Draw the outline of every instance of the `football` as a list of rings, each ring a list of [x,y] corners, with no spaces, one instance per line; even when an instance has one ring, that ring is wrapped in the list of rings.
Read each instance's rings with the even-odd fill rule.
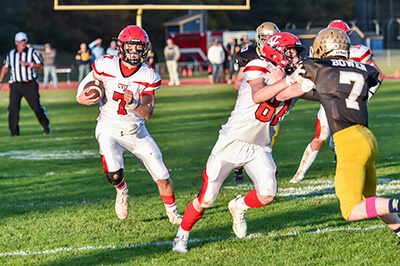
[[[102,82],[97,80],[95,80],[88,82],[84,87],[85,95],[91,98],[96,98],[98,97],[103,98],[104,94],[104,88]]]

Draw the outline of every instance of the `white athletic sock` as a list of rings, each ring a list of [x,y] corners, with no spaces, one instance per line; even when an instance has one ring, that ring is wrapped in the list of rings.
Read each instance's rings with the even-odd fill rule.
[[[177,205],[175,204],[172,206],[164,204],[166,211],[173,211],[177,209]]]
[[[313,150],[310,145],[310,143],[309,143],[304,152],[301,162],[297,171],[297,173],[300,173],[304,175],[308,170],[312,164],[315,160],[319,152],[318,150]]]
[[[180,236],[184,235],[187,240],[189,237],[190,231],[187,231],[183,230],[181,226],[179,228],[176,236]]]

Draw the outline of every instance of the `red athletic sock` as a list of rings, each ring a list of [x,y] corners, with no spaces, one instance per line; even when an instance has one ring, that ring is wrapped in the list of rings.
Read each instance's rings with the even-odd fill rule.
[[[256,208],[265,206],[258,200],[257,193],[255,189],[251,191],[245,196],[244,201],[247,206],[251,208]]]
[[[126,183],[124,179],[123,179],[121,183],[118,185],[114,185],[115,188],[120,190],[125,188],[126,187]]]
[[[193,205],[193,202],[191,202],[188,206],[183,216],[181,224],[181,228],[186,231],[190,231],[197,221],[203,217],[204,211],[202,212],[200,212],[195,209]]]
[[[176,206],[175,198],[174,193],[170,195],[159,195],[162,197],[164,204],[167,208],[172,208]]]

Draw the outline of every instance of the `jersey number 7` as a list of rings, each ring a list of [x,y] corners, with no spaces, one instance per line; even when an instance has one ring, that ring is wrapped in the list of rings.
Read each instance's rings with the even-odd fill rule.
[[[357,99],[361,93],[364,86],[364,78],[361,74],[352,72],[340,71],[339,83],[342,84],[347,84],[351,85],[351,82],[354,82],[352,89],[348,96],[345,100],[346,106],[347,108],[352,109],[359,110],[359,104],[357,101]]]
[[[119,107],[117,113],[120,115],[125,115],[127,114],[127,110],[125,108],[126,102],[124,98],[124,94],[123,93],[115,92],[114,90],[113,98],[114,99],[112,100],[119,101]]]

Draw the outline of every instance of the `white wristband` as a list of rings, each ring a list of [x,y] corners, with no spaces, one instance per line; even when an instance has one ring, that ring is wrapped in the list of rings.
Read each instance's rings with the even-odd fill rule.
[[[288,86],[291,86],[293,84],[289,76],[286,76],[285,81]]]
[[[139,102],[134,99],[133,99],[131,104],[128,104],[128,105],[130,108],[135,109],[138,107],[139,103]]]
[[[304,93],[306,93],[310,91],[315,88],[315,84],[310,80],[308,79],[304,79],[301,83],[301,88]]]

